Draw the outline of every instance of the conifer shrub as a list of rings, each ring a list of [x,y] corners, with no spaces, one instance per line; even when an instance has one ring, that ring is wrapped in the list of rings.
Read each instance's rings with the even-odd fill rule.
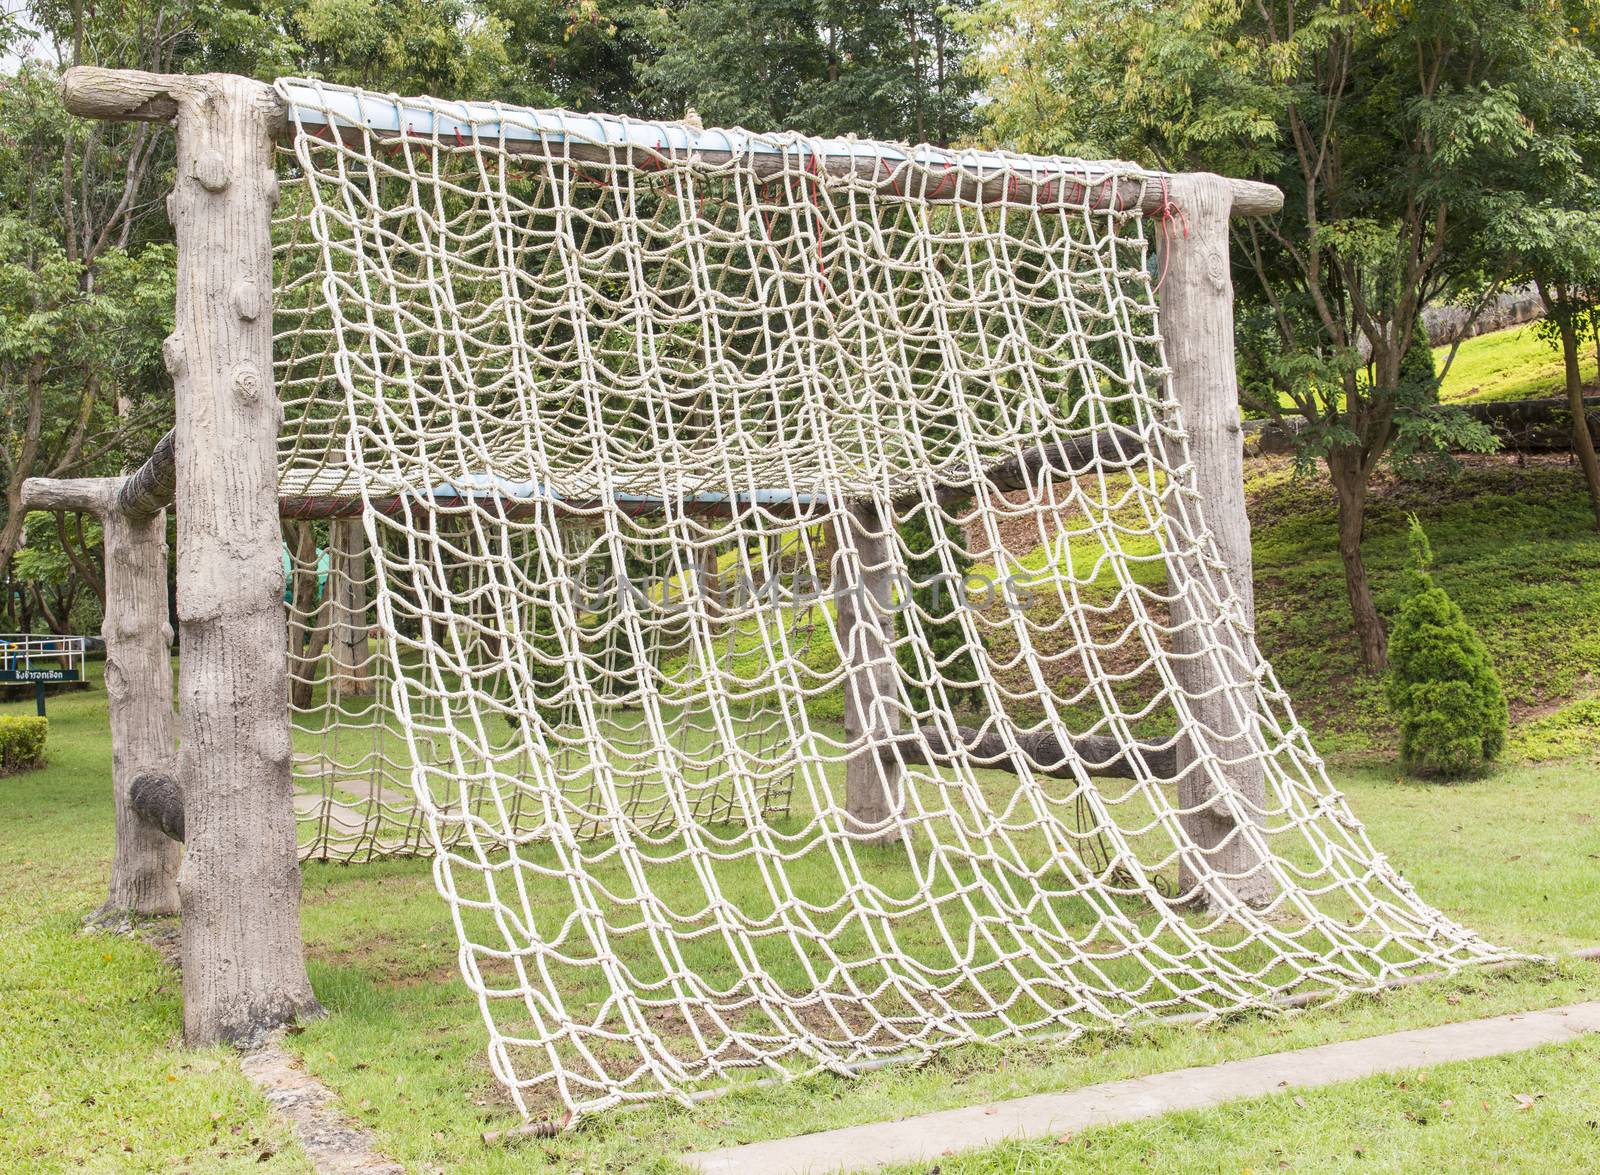
[[[1389,707],[1399,723],[1401,762],[1411,774],[1455,779],[1475,773],[1502,754],[1507,732],[1507,708],[1500,682],[1482,640],[1469,625],[1459,607],[1428,573],[1433,558],[1429,542],[1416,516],[1410,518],[1410,566],[1406,574],[1404,600],[1389,639],[1390,670],[1386,690]]]

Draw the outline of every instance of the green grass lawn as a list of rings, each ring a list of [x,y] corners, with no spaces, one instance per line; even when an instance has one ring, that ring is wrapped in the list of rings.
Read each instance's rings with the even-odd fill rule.
[[[1291,1091],[1229,1105],[1225,1110],[1175,1113],[1157,1119],[940,1159],[940,1175],[1032,1175],[1062,1171],[1119,1173],[1144,1170],[1195,1172],[1385,1172],[1403,1175],[1417,1171],[1550,1173],[1593,1170],[1600,1132],[1593,1090],[1600,1084],[1600,1036],[1482,1061],[1453,1063],[1296,1093]],[[926,1163],[892,1168],[899,1175],[927,1175]]]
[[[479,1012],[455,974],[455,937],[424,860],[364,866],[312,865],[306,868],[304,919],[313,983],[330,1014],[288,1042],[407,1167],[467,1171],[668,1168],[670,1156],[689,1150],[1008,1097],[1360,1035],[1600,996],[1600,970],[1588,964],[1530,965],[1499,975],[1467,974],[1416,988],[1270,1020],[1250,1018],[1208,1028],[1145,1027],[1123,1037],[1094,1033],[1067,1045],[1038,1042],[952,1050],[920,1068],[887,1069],[854,1081],[816,1076],[773,1090],[748,1090],[686,1110],[663,1104],[601,1118],[562,1138],[485,1147],[479,1133],[515,1120],[486,1068]],[[54,697],[50,766],[0,783],[0,865],[7,873],[0,1052],[0,1170],[305,1170],[305,1159],[224,1053],[181,1050],[176,978],[151,947],[137,940],[80,933],[80,919],[101,897],[112,829],[103,693]],[[1344,768],[1338,778],[1379,843],[1430,899],[1500,942],[1550,953],[1600,942],[1600,904],[1592,900],[1600,843],[1600,761],[1586,760],[1513,767],[1482,781],[1446,789],[1403,783],[1375,767]],[[1210,1168],[1213,1152],[1224,1169],[1276,1167],[1275,1147],[1310,1169],[1324,1169],[1371,1132],[1359,1115],[1418,1111],[1416,1100],[1385,1095],[1379,1081],[1306,1095],[1312,1113],[1277,1098],[1239,1112],[1219,1111],[1085,1135],[1072,1161],[1124,1170],[1151,1154],[1164,1169]],[[1434,1116],[1384,1142],[1393,1170],[1450,1151],[1464,1129],[1506,1147],[1518,1130],[1526,1155],[1563,1170],[1572,1151],[1570,1112],[1600,1057],[1579,1047],[1566,1057],[1480,1063],[1448,1076],[1462,1111]],[[1528,1086],[1546,1099],[1505,1123],[1466,1108]],[[1055,1169],[1060,1153],[1023,1147],[966,1169]]]
[[[1408,512],[1419,514],[1437,551],[1436,574],[1485,637],[1513,704],[1511,763],[1486,779],[1448,788],[1399,782],[1386,761],[1392,734],[1377,681],[1357,671],[1325,482],[1294,478],[1283,460],[1249,464],[1261,642],[1324,749],[1339,752],[1336,780],[1383,848],[1429,900],[1501,944],[1547,954],[1600,943],[1600,680],[1600,540],[1589,527],[1581,482],[1564,460],[1471,459],[1456,482],[1376,483],[1366,549],[1381,608],[1393,612]],[[1600,967],[1575,963],[1475,974],[1271,1020],[1247,1018],[1207,1028],[1143,1027],[1124,1037],[1094,1033],[1066,1045],[1039,1042],[953,1049],[921,1067],[882,1070],[852,1082],[821,1076],[682,1109],[666,1104],[600,1118],[564,1137],[485,1148],[478,1135],[515,1120],[485,1061],[482,1018],[457,974],[455,932],[425,860],[362,865],[312,864],[305,869],[304,923],[312,980],[329,1013],[288,1043],[407,1167],[469,1171],[666,1168],[679,1152],[957,1106],[1396,1029],[1600,996]],[[306,1170],[305,1157],[224,1053],[182,1050],[177,980],[153,948],[139,940],[81,933],[81,917],[101,900],[112,832],[104,693],[95,690],[53,696],[49,768],[0,782],[0,912],[6,949],[0,967],[0,1170]],[[1600,1071],[1600,1049],[1588,1043],[1442,1069],[1424,1081],[1383,1078],[1210,1112],[1086,1133],[1064,1144],[1019,1146],[943,1164],[946,1171],[1201,1169],[1411,1170],[1481,1151],[1485,1168],[1572,1170],[1595,1110],[1581,1108]],[[0,712],[31,713],[31,700],[12,692]],[[1541,1095],[1532,1110],[1518,1110],[1513,1093]]]
[[[1380,612],[1391,617],[1398,610],[1408,514],[1419,516],[1435,551],[1434,577],[1459,604],[1488,647],[1512,708],[1511,758],[1531,761],[1600,750],[1600,536],[1594,529],[1580,473],[1562,456],[1517,461],[1509,457],[1468,457],[1457,479],[1405,482],[1388,474],[1374,477],[1363,549]],[[1323,751],[1351,755],[1388,754],[1395,740],[1380,679],[1361,673],[1336,540],[1336,506],[1331,488],[1323,475],[1295,478],[1286,458],[1248,461],[1245,474],[1252,521],[1258,639]]]
[[[1440,388],[1440,399],[1447,403],[1467,403],[1558,397],[1565,396],[1565,376],[1559,351],[1536,333],[1535,325],[1531,323],[1477,336],[1462,344]],[[1581,373],[1592,394],[1596,380],[1596,358],[1592,345],[1581,349]],[[1448,346],[1435,349],[1436,364],[1442,366],[1449,353]]]

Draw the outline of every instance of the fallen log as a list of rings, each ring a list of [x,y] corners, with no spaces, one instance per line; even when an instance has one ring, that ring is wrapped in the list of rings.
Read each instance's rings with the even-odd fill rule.
[[[890,759],[897,754],[905,764],[942,765],[961,759],[976,767],[1020,774],[1024,769],[1050,778],[1076,778],[1075,763],[1090,777],[1136,779],[1142,775],[1174,779],[1179,771],[1176,742],[1126,744],[1107,735],[1090,735],[1073,738],[1066,746],[1051,732],[1011,730],[1009,742],[998,729],[955,726],[954,745],[939,726],[922,725],[912,734],[902,735],[880,749],[880,755]],[[1144,771],[1140,773],[1130,751],[1143,761]],[[1013,754],[1013,744],[1021,756]]]

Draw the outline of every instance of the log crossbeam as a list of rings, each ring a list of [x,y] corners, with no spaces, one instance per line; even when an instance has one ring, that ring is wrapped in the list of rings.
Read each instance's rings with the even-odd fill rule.
[[[875,184],[882,196],[930,201],[993,201],[1095,199],[1100,207],[1132,210],[1135,205],[1146,215],[1170,214],[1170,176],[1160,173],[1120,178],[1066,161],[1038,163],[1040,180],[1023,192],[1007,179],[998,156],[939,153],[918,166],[920,181],[908,184],[894,173],[894,163],[885,156],[860,150],[858,144],[842,141],[833,149],[824,148],[819,165],[826,173]],[[180,96],[197,81],[221,79],[227,75],[178,76],[80,66],[67,70],[62,88],[67,109],[77,115],[111,121],[173,122],[180,112]],[[510,127],[504,145],[507,154],[553,156],[583,164],[621,164],[653,168],[667,160],[690,159],[705,167],[718,167],[733,157],[719,131],[685,138],[683,146],[596,144],[568,140],[564,134]],[[428,136],[376,125],[358,126],[337,117],[332,121],[312,107],[301,106],[298,115],[304,123],[358,144],[369,134],[376,140],[428,141]],[[1283,195],[1275,185],[1230,178],[1226,182],[1236,216],[1267,216],[1282,210]],[[268,89],[259,97],[272,132],[281,136],[289,127],[289,109],[277,92]],[[756,158],[754,170],[774,175],[813,166],[809,156],[773,152],[771,160]],[[443,149],[462,149],[453,135],[441,134],[432,139]]]
[[[1152,775],[1171,779],[1178,771],[1178,754],[1175,742],[1127,745],[1115,738],[1103,735],[1078,736],[1064,742],[1051,732],[1011,730],[1009,737],[993,727],[955,726],[948,734],[943,728],[924,723],[911,735],[903,735],[881,747],[880,756],[909,764],[946,765],[964,761],[979,769],[1004,771],[1018,776],[1025,771],[1048,778],[1075,779],[1081,774],[1091,777],[1135,779]]]
[[[939,506],[948,506],[970,497],[984,486],[999,494],[1024,490],[1043,481],[1080,477],[1097,468],[1117,470],[1130,468],[1148,449],[1141,435],[1123,426],[1113,426],[1057,444],[1039,446],[972,473],[955,467],[941,473],[933,491]],[[165,435],[142,466],[127,479],[120,492],[120,507],[133,516],[147,515],[172,504],[176,483],[173,432]],[[300,520],[357,518],[366,507],[360,497],[349,495],[284,495],[279,498],[279,517]],[[499,507],[509,519],[528,517],[547,507],[545,502],[507,499]],[[403,510],[405,499],[398,494],[371,499],[370,508],[391,517]],[[686,511],[704,516],[725,516],[737,508],[724,502],[685,506]],[[898,511],[914,506],[922,500],[922,491],[897,496],[892,503]],[[625,509],[642,512],[661,508],[647,503],[628,502]],[[574,510],[595,509],[596,503],[567,503]],[[428,499],[419,495],[415,501],[425,505]],[[791,506],[797,515],[804,511]]]

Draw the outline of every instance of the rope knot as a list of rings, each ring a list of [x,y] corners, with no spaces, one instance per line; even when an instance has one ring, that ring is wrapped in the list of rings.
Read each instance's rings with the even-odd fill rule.
[[[1164,174],[1159,177],[1160,199],[1155,212],[1155,217],[1161,227],[1161,268],[1153,292],[1160,292],[1167,275],[1173,236],[1173,221],[1180,223],[1183,238],[1188,239],[1189,227],[1186,214],[1183,209],[1171,200],[1168,185],[1168,177]]]

